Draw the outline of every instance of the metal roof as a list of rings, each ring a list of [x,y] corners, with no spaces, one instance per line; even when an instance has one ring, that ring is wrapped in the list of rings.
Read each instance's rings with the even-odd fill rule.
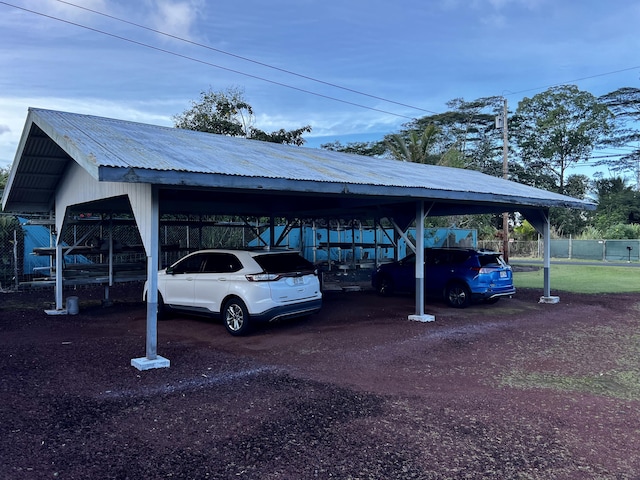
[[[583,209],[596,208],[591,203],[483,174],[477,171],[419,164],[342,153],[324,150],[290,146],[86,115],[31,108],[3,197],[4,211],[48,211],[52,205],[57,184],[71,161],[75,161],[97,181],[147,183],[160,186],[161,198],[184,202],[183,208],[193,208],[205,201],[218,213],[243,213],[252,208],[259,214],[288,212],[309,215],[353,210],[394,209],[420,199],[436,202],[431,214],[477,213],[560,206]]]

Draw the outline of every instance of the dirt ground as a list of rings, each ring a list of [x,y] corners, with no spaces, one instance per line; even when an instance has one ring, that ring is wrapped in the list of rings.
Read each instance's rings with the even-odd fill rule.
[[[140,301],[140,285],[122,285],[111,288],[112,307],[101,306],[102,290],[90,287],[64,293],[79,296],[80,314],[49,317],[43,312],[54,293],[48,290],[0,294],[0,479],[461,479],[640,479],[640,402],[639,327],[640,297],[636,295],[577,295],[560,292],[559,305],[538,304],[541,291],[520,291],[514,298],[457,311],[433,302],[425,310],[437,317],[432,324],[407,321],[414,308],[413,297],[379,298],[374,292],[327,292],[322,312],[309,318],[260,327],[250,337],[232,338],[218,321],[178,315],[158,324],[158,353],[171,361],[171,368],[141,372],[130,366],[130,359],[145,355],[145,307]]]

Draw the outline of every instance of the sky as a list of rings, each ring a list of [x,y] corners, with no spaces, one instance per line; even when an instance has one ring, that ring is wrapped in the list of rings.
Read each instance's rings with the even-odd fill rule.
[[[555,85],[572,84],[597,96],[625,87],[640,86],[640,2],[633,0],[382,0],[139,0],[0,0],[0,167],[7,168],[14,160],[29,107],[60,110],[173,127],[173,117],[188,109],[203,91],[239,88],[256,113],[255,126],[265,131],[311,126],[305,146],[315,148],[327,142],[374,141],[400,129],[412,119],[448,110],[445,103],[456,98],[471,100],[488,96],[505,96],[512,111],[524,97],[531,97]]]

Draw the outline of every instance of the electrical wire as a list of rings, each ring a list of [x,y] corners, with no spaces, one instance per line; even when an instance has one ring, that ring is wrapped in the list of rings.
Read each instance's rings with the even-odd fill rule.
[[[187,39],[155,29],[127,20],[64,0],[56,0],[57,2],[80,9],[123,23],[158,34],[170,38],[232,57],[307,80],[367,97],[416,110],[437,115],[442,113],[408,104],[399,102],[346,87],[333,83],[285,69],[236,54],[204,44]],[[640,66],[635,66],[614,71],[602,73],[558,83],[553,84],[542,87],[536,87],[509,93],[508,96],[530,92],[591,79],[625,72],[640,68]]]
[[[67,20],[23,7],[14,5],[0,0],[1,4],[47,18],[71,25],[120,40],[160,52],[230,72],[269,83],[326,99],[373,111],[411,120],[415,120],[416,118],[352,102],[287,84],[244,72],[226,67],[203,60],[166,49],[108,32],[89,26]]]
[[[155,29],[102,12],[75,4],[64,0],[56,0],[57,2],[71,6],[117,21],[173,39],[219,53],[264,67],[314,82],[381,101],[412,109],[435,114],[440,113],[434,111],[399,102],[353,89],[333,83],[285,69],[236,54],[201,43],[197,42],[175,35]]]
[[[134,22],[127,20],[64,0],[55,0],[58,2],[76,8],[167,37],[212,51],[307,80],[359,95],[364,96],[384,102],[436,115],[442,113],[363,92],[275,66],[181,37]],[[148,48],[220,69],[295,90],[305,93],[358,107],[412,120],[415,118],[340,99],[261,77],[225,67],[192,57],[117,35],[91,27],[11,4],[0,0],[1,4],[82,28]],[[511,92],[499,96],[511,96],[591,79],[625,72],[640,68],[640,65],[579,78],[558,83]]]
[[[616,74],[625,72],[637,69],[640,69],[640,64],[639,66],[635,66],[604,73],[596,74],[589,76],[575,79],[540,87],[533,88],[522,90],[515,92],[510,92],[509,95],[517,95],[528,92],[533,91],[544,90],[555,87],[565,85],[571,84],[582,81]]]
[[[415,118],[341,99],[262,77],[226,67],[200,59],[125,37],[92,27],[12,4],[1,0],[0,3],[32,14],[37,15],[88,30],[97,33],[167,54],[244,76],[326,99],[373,111],[411,120],[415,120]],[[404,107],[429,113],[438,114],[437,112],[373,95],[278,67],[246,57],[155,29],[102,12],[64,0],[55,0],[58,2],[73,7],[170,38],[267,68],[348,92]],[[501,96],[510,96],[590,79],[629,71],[640,68],[640,65],[627,68],[583,77],[565,82],[513,92]],[[626,155],[622,153],[590,158],[604,158],[622,156]]]

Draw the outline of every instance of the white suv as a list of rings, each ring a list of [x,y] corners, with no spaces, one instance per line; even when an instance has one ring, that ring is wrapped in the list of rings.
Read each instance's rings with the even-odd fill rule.
[[[158,273],[158,312],[160,316],[167,310],[179,310],[191,313],[221,316],[227,331],[233,335],[242,335],[248,332],[252,323],[259,321],[271,321],[282,318],[307,315],[319,311],[322,304],[322,295],[317,271],[311,263],[293,251],[259,251],[210,249],[191,253]],[[145,299],[147,289],[145,284]]]

